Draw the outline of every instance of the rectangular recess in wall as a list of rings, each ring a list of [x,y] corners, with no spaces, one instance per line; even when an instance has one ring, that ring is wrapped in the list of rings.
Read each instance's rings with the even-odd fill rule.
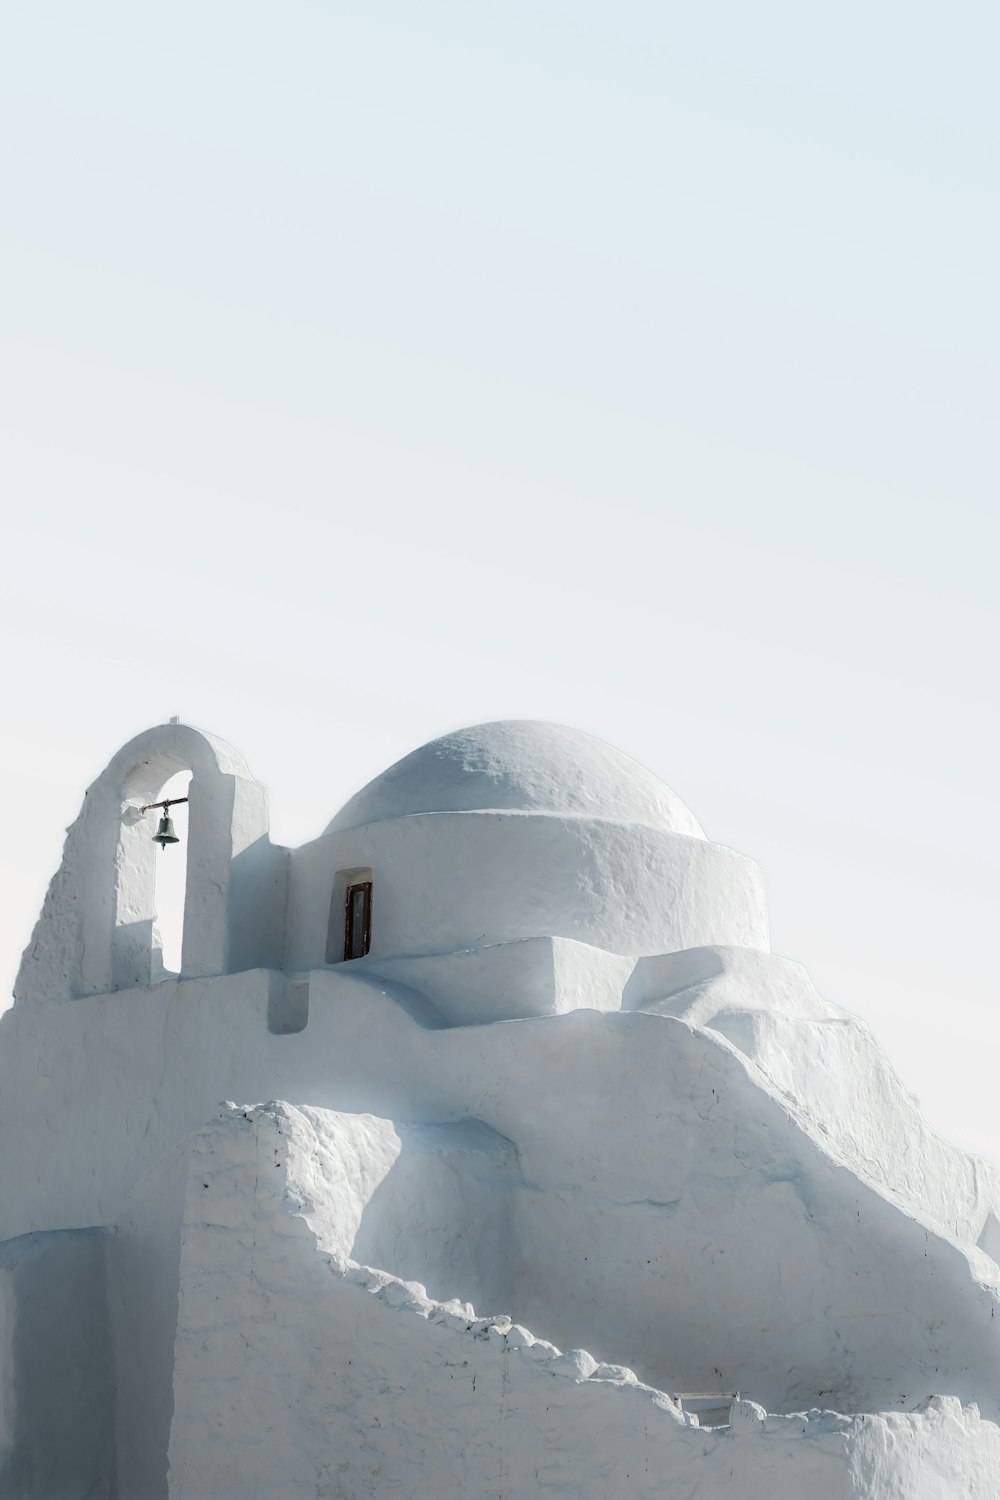
[[[329,965],[339,964],[351,956],[349,921],[352,889],[361,886],[368,886],[368,896],[361,913],[361,940],[364,951],[355,956],[362,956],[369,951],[371,938],[372,904],[371,892],[373,875],[371,867],[354,866],[337,870],[333,876],[326,937],[325,962]]]
[[[349,885],[346,892],[344,942],[343,956],[345,961],[365,956],[370,951],[371,933],[372,882],[368,880]]]

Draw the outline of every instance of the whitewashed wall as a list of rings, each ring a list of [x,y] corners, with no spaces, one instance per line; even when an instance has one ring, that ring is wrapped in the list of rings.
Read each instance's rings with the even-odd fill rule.
[[[191,1163],[181,1258],[174,1415],[170,1441],[169,1492],[173,1500],[298,1500],[303,1495],[378,1495],[381,1500],[524,1500],[542,1494],[578,1500],[693,1494],[717,1500],[948,1500],[991,1493],[1000,1465],[1000,1430],[954,1401],[931,1401],[921,1413],[847,1418],[826,1411],[774,1417],[752,1402],[738,1401],[721,1429],[695,1426],[670,1396],[638,1381],[630,1370],[600,1361],[601,1350],[561,1349],[494,1309],[436,1301],[419,1285],[360,1267],[336,1248],[352,1239],[359,1206],[347,1186],[359,1183],[358,1148],[385,1181],[387,1129],[368,1126],[366,1152],[356,1125],[277,1107],[233,1112],[191,1142]],[[316,1139],[328,1164],[346,1150],[349,1171],[316,1174]]]

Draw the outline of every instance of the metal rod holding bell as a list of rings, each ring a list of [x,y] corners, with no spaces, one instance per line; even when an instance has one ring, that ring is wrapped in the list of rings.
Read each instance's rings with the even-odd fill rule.
[[[157,807],[164,810],[156,832],[152,835],[152,839],[163,849],[168,845],[178,843],[179,839],[175,831],[173,822],[167,811],[171,806],[189,802],[189,797],[166,799],[142,806],[142,813]]]

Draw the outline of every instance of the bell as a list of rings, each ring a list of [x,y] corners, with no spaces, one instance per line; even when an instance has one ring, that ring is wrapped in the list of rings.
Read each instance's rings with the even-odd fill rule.
[[[177,843],[179,839],[175,832],[172,820],[166,813],[160,819],[157,831],[153,836],[153,841],[157,843],[163,848],[167,845]]]

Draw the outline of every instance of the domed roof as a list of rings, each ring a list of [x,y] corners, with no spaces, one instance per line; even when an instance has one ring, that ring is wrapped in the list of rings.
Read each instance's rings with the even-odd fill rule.
[[[535,721],[502,721],[459,730],[427,743],[388,768],[349,800],[326,829],[330,832],[419,813],[501,810],[595,817],[704,838],[698,822],[674,793],[645,767],[601,740],[565,726]]]

